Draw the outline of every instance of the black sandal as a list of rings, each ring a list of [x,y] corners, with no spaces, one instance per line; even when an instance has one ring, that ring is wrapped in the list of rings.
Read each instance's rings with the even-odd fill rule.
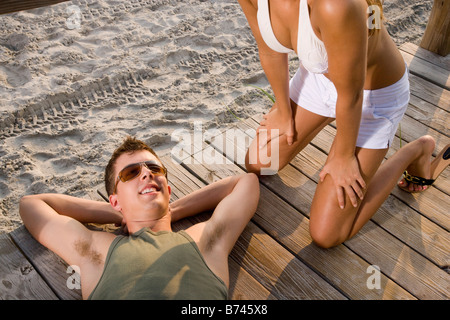
[[[447,167],[450,163],[450,143],[444,148],[443,148],[436,158],[432,161],[431,166],[431,173],[432,179],[427,179],[409,174],[405,169],[403,176],[404,180],[408,183],[406,186],[398,186],[403,190],[409,192],[420,192],[426,190],[426,188],[422,190],[416,191],[411,191],[408,189],[409,182],[423,187],[427,187],[432,185],[437,178]]]
[[[433,184],[435,180],[436,179],[427,179],[417,176],[410,175],[406,170],[405,170],[403,174],[404,179],[409,183],[412,183],[421,186],[429,186]]]

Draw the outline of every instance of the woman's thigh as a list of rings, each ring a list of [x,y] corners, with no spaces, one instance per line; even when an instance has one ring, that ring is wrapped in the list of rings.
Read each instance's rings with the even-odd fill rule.
[[[331,247],[346,241],[351,232],[359,213],[360,199],[357,207],[353,207],[347,195],[345,208],[341,209],[338,205],[336,188],[331,177],[328,174],[323,181],[318,183],[311,207],[310,220],[310,228],[311,236],[316,243],[323,247]],[[370,182],[378,169],[384,158],[388,149],[369,149],[357,148],[356,154],[360,167],[361,174],[366,183],[365,193],[370,186]]]
[[[286,166],[305,146],[309,144],[314,137],[328,124],[335,119],[315,114],[297,105],[291,99],[291,105],[293,113],[295,129],[294,134],[294,142],[291,146],[287,144],[286,136],[282,136],[269,142],[266,146],[260,149],[258,142],[259,138],[265,138],[268,134],[264,131],[259,132],[247,150],[246,161],[246,167],[248,171],[259,173],[262,168],[276,168],[276,171],[280,170]]]

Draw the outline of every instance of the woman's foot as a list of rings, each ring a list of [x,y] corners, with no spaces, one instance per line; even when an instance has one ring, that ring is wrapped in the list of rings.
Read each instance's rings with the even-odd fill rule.
[[[432,175],[431,170],[431,163],[430,159],[435,148],[435,141],[433,137],[426,135],[428,136],[423,136],[416,140],[411,143],[409,147],[417,148],[418,152],[418,156],[413,161],[406,169],[408,175],[418,177],[425,179],[430,179]],[[398,185],[402,190],[412,193],[415,192],[420,192],[426,190],[429,186],[425,185],[421,185],[417,183],[408,182],[404,176],[399,182]]]
[[[447,144],[440,152],[436,157],[431,163],[431,179],[437,179],[437,178],[450,164],[450,144]]]

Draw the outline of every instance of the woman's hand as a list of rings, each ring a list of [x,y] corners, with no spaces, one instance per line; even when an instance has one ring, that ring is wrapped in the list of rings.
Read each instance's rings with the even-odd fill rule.
[[[267,139],[261,139],[259,143],[259,147],[262,148],[268,144],[271,140],[281,136],[286,135],[288,145],[292,145],[294,138],[294,120],[291,112],[287,112],[283,114],[275,104],[267,115],[263,115],[263,119],[260,123],[260,125],[257,130],[257,134],[262,130],[267,130]],[[272,133],[273,129],[278,129],[278,136],[276,133]]]
[[[339,205],[342,210],[345,206],[345,192],[348,195],[353,206],[357,208],[357,197],[359,197],[362,201],[364,194],[363,190],[366,188],[366,184],[360,173],[358,161],[354,155],[348,158],[344,157],[334,156],[330,154],[324,167],[319,176],[322,183],[328,173],[331,176],[335,184]]]

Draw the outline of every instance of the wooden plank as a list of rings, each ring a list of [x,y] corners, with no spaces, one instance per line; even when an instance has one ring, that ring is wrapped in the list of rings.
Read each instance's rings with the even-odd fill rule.
[[[283,299],[344,299],[345,297],[341,294],[312,270],[285,249],[251,222],[242,234],[237,243],[230,256],[234,260],[241,266],[270,292],[270,298]],[[204,166],[201,164],[193,164],[194,160],[192,158],[192,164],[186,166],[192,172],[201,177],[205,182],[210,183],[220,178],[243,172],[234,165]],[[178,166],[169,169],[176,172],[176,177],[184,181],[189,181],[188,174],[182,173],[186,170]],[[186,189],[186,193],[192,192],[193,190]],[[182,177],[185,174],[186,178]]]
[[[372,290],[367,285],[369,263],[343,245],[334,248],[325,250],[318,247],[313,243],[309,233],[309,219],[304,216],[306,212],[299,211],[300,209],[305,210],[307,203],[303,202],[301,208],[294,207],[266,191],[262,186],[262,206],[261,213],[255,218],[255,222],[278,241],[282,242],[285,246],[304,262],[353,299],[413,299],[415,298],[383,274],[380,278],[380,290]],[[303,195],[313,190],[308,185],[309,181],[295,181],[301,188]],[[288,179],[289,174],[295,171],[289,166],[285,172],[285,176],[276,179],[284,184]],[[268,180],[273,177],[265,176],[260,180]],[[276,188],[282,184],[275,184]],[[295,177],[295,173],[289,179]],[[288,193],[283,195],[289,197]],[[265,181],[261,182],[266,185]]]
[[[229,299],[234,300],[276,300],[276,298],[254,278],[232,258],[229,258],[230,279],[229,288]]]
[[[57,297],[44,281],[25,257],[15,245],[8,234],[0,235],[0,300],[35,300],[57,300]]]
[[[81,299],[81,290],[76,288],[70,290],[67,285],[67,280],[71,277],[72,273],[68,272],[68,265],[58,256],[43,246],[33,238],[23,225],[22,226],[10,233],[10,234],[14,241],[24,254],[32,263],[42,277],[60,299],[65,300],[77,300]]]
[[[424,79],[413,74],[409,74],[409,78],[411,95],[413,95],[442,109],[448,112],[450,111],[450,91],[442,88]]]
[[[419,297],[427,299],[431,297],[438,299],[447,297],[449,281],[447,274],[437,266],[431,263],[413,250],[408,247],[407,250],[410,255],[414,257],[414,262],[427,268],[430,273],[429,278],[424,280],[423,276],[415,273],[411,262],[408,260],[403,261],[401,265],[405,273],[405,277],[410,277],[409,280],[414,282],[415,286],[411,288],[415,290],[414,294],[418,294]],[[292,186],[286,187],[284,180],[282,184],[280,179],[286,179],[285,173],[288,168],[284,168],[279,174],[280,178],[266,177],[262,177],[261,180],[264,184],[271,182],[271,190],[277,190],[278,194],[286,199],[300,199],[307,196],[310,198],[305,202],[300,204],[292,204],[297,208],[309,208],[312,198],[313,191],[308,195],[309,192],[315,188],[302,186],[297,189]],[[380,236],[381,242],[376,243],[383,248],[382,242],[390,246],[393,242],[398,246],[403,246],[403,244],[383,230],[377,227],[370,221],[366,226],[372,228],[384,236]],[[441,229],[442,238],[437,237],[436,234],[430,234],[438,239],[438,243],[443,247],[441,255],[444,255],[443,261],[448,263],[448,232]],[[383,264],[388,270],[391,265],[397,262],[396,257],[384,252],[381,249],[377,258],[383,260]],[[408,288],[408,282],[407,284],[401,276],[395,282],[401,283],[404,288]],[[433,288],[428,288],[428,283],[436,283],[441,284]],[[302,178],[298,176],[291,179],[294,183]],[[363,251],[359,253],[364,257],[370,253]],[[397,228],[402,228],[405,226],[400,223]],[[369,237],[366,241],[370,242],[373,240]],[[420,233],[424,230],[418,230],[420,240]],[[433,231],[439,230],[439,228],[435,228]],[[410,239],[405,240],[410,242]]]
[[[430,103],[419,98],[414,95],[411,95],[410,102],[406,112],[406,115],[432,129],[442,134],[447,135],[449,134],[450,112],[437,107]]]
[[[346,298],[341,294],[320,276],[299,259],[284,249],[269,235],[259,228],[254,223],[250,222],[232,251],[232,255],[237,259],[241,265],[270,291],[271,297],[287,300],[342,300]]]
[[[346,242],[345,245],[357,252],[370,263],[379,266],[381,271],[387,275],[393,280],[419,299],[428,300],[450,300],[450,278],[448,273],[437,266],[411,248],[408,244],[397,240],[396,235],[391,235],[386,232],[382,232],[382,229],[375,225],[367,223],[356,236]]]
[[[69,0],[2,0],[0,3],[0,14],[10,13],[23,10],[27,10],[51,5],[63,2],[67,2]]]
[[[450,111],[450,91],[428,81],[422,77],[410,72],[409,78],[411,94],[411,104],[420,108],[424,106],[429,117],[441,111],[430,109],[426,104],[426,102],[430,103],[448,112]],[[443,73],[447,72],[447,77],[450,69],[450,55],[443,57],[417,46],[417,45],[410,43],[404,43],[399,49],[404,53],[409,54],[415,58],[424,60],[435,65],[439,68],[444,70]],[[406,113],[414,118],[414,114],[410,114],[411,105]],[[440,115],[437,115],[434,119],[440,121]],[[415,97],[419,98],[421,101],[414,98]],[[448,125],[446,125],[447,129],[448,132]]]
[[[450,132],[448,126],[442,133],[434,129],[435,128],[428,127],[417,120],[406,114],[403,118],[400,123],[401,127],[401,138],[409,142],[410,142],[424,135],[429,135],[436,139],[436,148],[434,153],[436,154],[439,152],[436,150],[440,150],[446,146],[450,142],[450,138],[448,136]],[[445,119],[449,119],[448,115]]]
[[[449,71],[441,68],[432,63],[431,63],[426,60],[416,57],[409,53],[401,50],[399,51],[402,55],[409,68],[411,73],[419,77],[426,79],[431,82],[444,89],[449,90],[450,88],[450,82]]]
[[[450,55],[442,56],[437,54],[433,52],[420,47],[412,43],[403,43],[399,49],[412,55],[420,58],[434,64],[439,67],[448,71],[450,71]]]

